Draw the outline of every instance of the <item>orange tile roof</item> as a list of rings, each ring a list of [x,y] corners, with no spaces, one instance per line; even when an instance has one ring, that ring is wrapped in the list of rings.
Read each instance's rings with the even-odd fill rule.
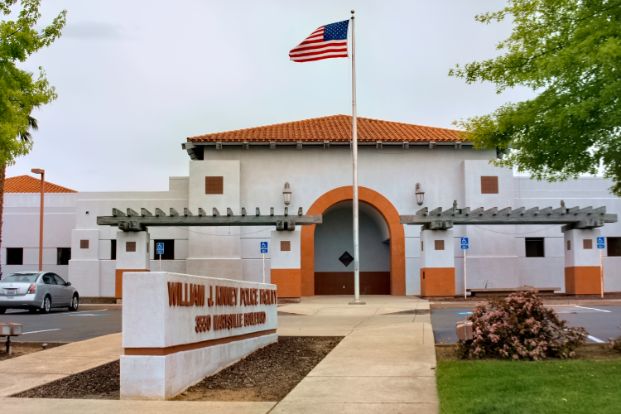
[[[4,188],[5,193],[40,193],[40,179],[27,175],[20,175],[22,176],[9,177],[5,179]],[[44,189],[45,193],[76,193],[77,191],[52,183],[46,181],[44,184]]]
[[[334,115],[285,123],[201,135],[186,138],[188,142],[194,143],[209,142],[290,142],[302,141],[306,142],[315,141],[319,142],[328,141],[349,141],[351,137],[351,115]],[[464,132],[457,130],[417,125],[358,117],[358,141],[363,142],[413,142],[417,141],[426,142],[432,141],[439,142],[453,142],[466,141]]]

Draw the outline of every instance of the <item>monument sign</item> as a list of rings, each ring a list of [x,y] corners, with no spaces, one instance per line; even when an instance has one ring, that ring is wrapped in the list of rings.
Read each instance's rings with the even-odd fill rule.
[[[171,398],[205,377],[215,373],[262,347],[277,341],[277,302],[276,285],[163,272],[128,272],[123,275],[123,342],[124,354],[121,358],[121,399],[164,399]]]

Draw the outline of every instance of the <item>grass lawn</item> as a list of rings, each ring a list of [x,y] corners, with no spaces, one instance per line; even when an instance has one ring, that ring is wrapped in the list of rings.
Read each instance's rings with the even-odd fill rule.
[[[457,413],[526,413],[530,414],[543,413],[621,413],[621,359],[602,360],[557,360],[536,362],[484,360],[479,361],[439,360],[437,368],[437,379],[442,414]]]

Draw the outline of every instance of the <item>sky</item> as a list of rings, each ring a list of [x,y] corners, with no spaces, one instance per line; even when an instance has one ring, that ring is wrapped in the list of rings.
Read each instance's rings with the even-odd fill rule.
[[[510,90],[498,96],[492,84],[467,85],[462,79],[447,76],[452,66],[497,56],[496,44],[510,34],[510,22],[485,25],[474,21],[474,15],[502,8],[504,0],[355,0],[280,0],[244,1],[186,0],[172,1],[150,0],[44,0],[42,23],[48,22],[63,8],[69,12],[63,36],[48,48],[32,56],[22,67],[33,72],[41,65],[58,94],[57,100],[33,113],[39,122],[39,130],[33,133],[34,149],[7,169],[7,176],[26,174],[33,168],[45,168],[47,180],[81,191],[147,191],[168,189],[168,176],[187,176],[189,156],[180,147],[188,136],[336,114],[351,114],[351,60],[333,59],[299,64],[289,61],[288,52],[319,26],[349,18],[352,7],[356,9],[356,59],[358,116],[448,128],[456,121],[491,112],[504,103],[524,100],[530,96],[530,90]]]

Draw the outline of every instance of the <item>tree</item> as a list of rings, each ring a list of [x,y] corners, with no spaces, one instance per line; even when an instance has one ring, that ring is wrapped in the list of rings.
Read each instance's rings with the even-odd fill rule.
[[[19,64],[25,62],[30,55],[51,44],[60,36],[66,20],[66,10],[59,13],[50,24],[38,30],[37,25],[41,16],[39,9],[41,0],[21,0],[17,6],[18,0],[0,0],[0,11],[7,19],[0,21],[0,232],[2,224],[3,201],[6,166],[12,164],[18,156],[27,154],[32,146],[30,131],[37,128],[37,120],[30,115],[34,109],[50,102],[56,98],[55,90],[47,81],[44,71],[41,67],[37,76],[18,67]],[[12,21],[11,16],[16,17]]]
[[[475,16],[476,21],[487,24],[512,19],[512,33],[496,47],[505,53],[495,58],[456,66],[448,74],[462,78],[469,84],[479,81],[495,83],[498,93],[516,86],[525,86],[535,91],[535,98],[522,102],[505,104],[491,114],[474,117],[458,123],[468,131],[475,146],[482,148],[497,148],[501,156],[497,163],[503,166],[517,167],[518,171],[529,171],[536,179],[559,180],[576,177],[580,174],[602,172],[614,182],[611,191],[621,196],[621,0],[509,0],[502,10]]]

